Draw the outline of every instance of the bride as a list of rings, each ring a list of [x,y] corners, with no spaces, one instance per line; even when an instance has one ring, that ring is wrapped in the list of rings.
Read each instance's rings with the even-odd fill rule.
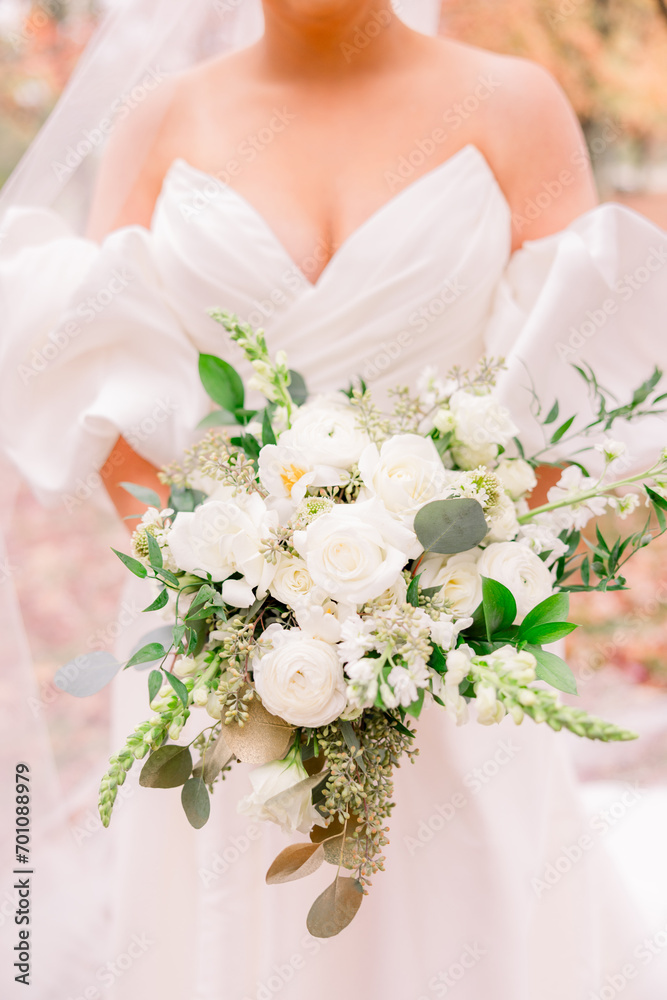
[[[29,202],[39,148],[7,190],[0,257],[0,289],[8,305],[0,378],[0,417],[5,451],[41,497],[68,496],[100,472],[121,517],[134,515],[137,504],[118,484],[127,481],[158,487],[155,468],[178,457],[209,407],[197,376],[197,352],[232,354],[206,309],[219,305],[266,329],[270,348],[284,348],[313,391],[336,389],[360,373],[379,390],[416,380],[426,364],[471,366],[485,351],[508,358],[499,389],[531,430],[527,370],[541,398],[559,397],[581,413],[588,407],[571,361],[591,361],[604,384],[624,395],[649,373],[662,347],[658,319],[667,302],[666,274],[648,261],[667,261],[665,234],[626,209],[598,207],[589,162],[576,118],[555,82],[539,67],[433,36],[439,3],[403,3],[398,17],[388,0],[262,0],[264,31],[240,36],[176,73],[154,71],[159,83],[112,127],[95,183],[85,238],[77,237],[57,213]],[[310,996],[411,1000],[454,995],[464,1000],[591,1000],[602,996],[625,965],[636,969],[622,992],[626,1000],[653,1000],[652,975],[633,955],[644,934],[607,865],[602,842],[554,880],[544,875],[588,830],[561,738],[539,727],[454,728],[428,711],[418,725],[419,761],[399,772],[387,867],[349,932],[326,942],[308,937],[303,926],[314,884],[290,883],[277,894],[262,881],[269,863],[287,840],[236,815],[232,804],[247,786],[247,769],[240,765],[216,794],[210,823],[198,833],[186,826],[177,801],[158,792],[130,793],[112,824],[111,888],[92,882],[58,901],[68,911],[96,890],[113,912],[113,930],[104,937],[102,962],[84,981],[41,971],[41,1000],[79,996],[176,1000],[298,1000]],[[254,16],[252,0],[175,7],[151,0],[176,37],[200,28]],[[145,675],[130,671],[114,683],[116,744],[146,715]],[[136,36],[137,67],[156,55],[151,34]],[[618,286],[641,268],[652,274],[628,299]],[[631,440],[634,456],[657,440],[644,432]],[[73,204],[48,195],[42,206]],[[33,370],[35,356],[47,357],[45,368]]]

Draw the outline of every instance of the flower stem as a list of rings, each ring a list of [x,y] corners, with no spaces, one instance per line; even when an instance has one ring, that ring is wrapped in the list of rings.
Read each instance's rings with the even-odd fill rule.
[[[635,476],[631,477],[608,484],[601,489],[598,484],[593,489],[579,493],[561,500],[539,506],[520,516],[518,520],[521,524],[529,522],[540,514],[564,507],[573,506],[623,487],[639,482],[652,479],[654,474],[663,467],[661,462],[647,470]]]

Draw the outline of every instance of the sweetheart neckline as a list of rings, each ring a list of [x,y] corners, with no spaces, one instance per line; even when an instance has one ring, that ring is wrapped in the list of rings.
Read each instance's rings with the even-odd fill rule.
[[[455,153],[408,184],[394,194],[356,227],[341,243],[330,258],[315,281],[311,281],[294,259],[265,217],[248,199],[229,183],[221,180],[213,174],[193,165],[183,157],[175,158],[165,176],[163,187],[166,188],[176,170],[184,170],[215,182],[249,212],[268,235],[275,246],[290,264],[296,269],[311,291],[317,291],[328,277],[330,272],[351,244],[359,238],[383,216],[426,183],[432,181],[448,168],[472,153],[484,169],[488,178],[492,180],[504,202],[507,202],[490,165],[478,146],[473,143],[468,143]]]

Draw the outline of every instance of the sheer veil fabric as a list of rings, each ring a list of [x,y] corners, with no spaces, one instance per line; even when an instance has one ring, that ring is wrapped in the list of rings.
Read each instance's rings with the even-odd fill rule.
[[[135,444],[156,465],[176,458],[209,406],[197,380],[197,351],[232,354],[204,310],[220,304],[251,320],[262,314],[270,346],[285,348],[314,391],[336,389],[358,370],[382,392],[394,382],[414,380],[426,363],[470,365],[486,350],[508,356],[501,392],[514,408],[524,396],[527,367],[544,397],[562,393],[584,408],[570,374],[570,351],[602,370],[611,388],[627,392],[653,363],[667,364],[662,326],[667,300],[667,235],[643,219],[614,205],[595,209],[562,233],[510,255],[510,209],[484,155],[471,145],[404,189],[341,246],[316,285],[309,285],[261,217],[239,194],[181,160],[168,172],[150,230],[134,226],[112,233],[100,248],[80,236],[99,151],[93,133],[115,100],[123,100],[150,71],[171,73],[214,50],[248,44],[262,28],[255,0],[189,4],[144,0],[117,9],[93,43],[65,98],[0,200],[4,240],[0,244],[0,293],[5,308],[0,370],[0,431],[5,452],[42,498],[52,500],[102,463],[120,432],[128,436],[148,418],[155,427]],[[602,844],[546,893],[531,886],[586,829],[562,739],[539,727],[452,727],[433,710],[420,723],[418,764],[399,770],[388,864],[348,935],[320,943],[305,935],[304,919],[320,878],[282,887],[280,897],[264,884],[264,872],[287,838],[235,814],[234,804],[247,788],[247,768],[239,766],[215,795],[212,819],[199,833],[186,826],[177,795],[139,790],[133,772],[110,830],[77,843],[70,829],[71,801],[63,800],[43,721],[28,709],[34,681],[8,574],[2,576],[4,718],[15,737],[3,756],[3,783],[17,759],[36,762],[35,849],[41,878],[35,916],[35,995],[41,1000],[144,1000],[259,1000],[328,997],[342,989],[356,1000],[429,1000],[454,988],[460,1000],[592,1000],[645,932],[607,866]],[[129,670],[114,684],[113,747],[146,715],[145,674]],[[78,307],[124,269],[131,279],[75,338],[63,339]],[[17,378],[21,366],[48,341],[66,344],[38,378]],[[593,309],[610,296],[620,299],[600,333],[571,340]],[[422,30],[435,30],[439,4],[401,2],[400,14]],[[626,1000],[656,1000],[659,961],[624,989]],[[665,444],[661,422],[630,439],[636,451]],[[629,299],[620,290],[625,274],[651,275]],[[123,635],[121,654],[150,626],[140,621]],[[10,920],[10,882],[0,892],[3,920]],[[69,145],[74,149],[68,174],[48,170],[62,161]],[[150,602],[139,583],[127,597],[142,608]],[[3,959],[11,969],[11,936],[2,935]],[[2,528],[10,527],[10,473]],[[91,81],[99,71],[99,97],[90,102]],[[273,290],[281,289],[280,305],[270,306]],[[531,427],[527,405],[522,430]]]

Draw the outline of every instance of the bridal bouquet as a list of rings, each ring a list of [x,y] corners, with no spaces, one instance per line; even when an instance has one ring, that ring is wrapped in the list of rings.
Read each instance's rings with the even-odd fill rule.
[[[577,627],[567,620],[569,591],[623,588],[623,562],[666,527],[667,453],[641,475],[621,476],[623,446],[606,437],[596,445],[604,472],[593,478],[582,461],[586,436],[606,434],[614,422],[657,411],[659,371],[637,390],[628,405],[614,407],[591,371],[580,370],[597,404],[597,417],[584,428],[534,403],[545,432],[545,451],[526,457],[510,414],[492,392],[498,365],[485,360],[471,373],[454,371],[444,380],[427,371],[415,391],[395,389],[391,414],[381,412],[365,384],[308,401],[304,381],[289,369],[283,351],[270,358],[263,335],[224,312],[214,313],[255,369],[250,387],[264,394],[262,410],[248,409],[242,379],[226,361],[201,355],[200,378],[218,408],[206,420],[208,434],[161,477],[172,489],[168,508],[160,511],[158,495],[128,483],[125,487],[148,507],[132,537],[132,555],[117,553],[131,572],[154,583],[155,598],[146,611],[161,611],[172,620],[136,651],[125,667],[147,667],[151,717],[128,738],[101,782],[100,814],[108,826],[116,793],[136,759],[146,758],[139,781],[144,787],[179,788],[187,819],[197,828],[208,821],[212,788],[237,760],[256,765],[238,810],[309,838],[282,850],[266,874],[270,885],[304,877],[326,862],[337,869],[332,883],[313,905],[306,924],[313,936],[332,937],[352,921],[372,878],[383,866],[394,767],[414,757],[415,722],[426,708],[443,711],[442,724],[495,724],[508,715],[599,740],[630,740],[634,735],[561,702],[558,692],[576,693],[575,679],[567,663],[547,647]],[[580,533],[589,520],[611,509],[622,519],[644,502],[648,518],[641,530],[625,537],[585,539]],[[527,499],[536,485],[535,469],[556,443],[562,455],[569,440],[574,450],[546,504],[530,510]],[[103,653],[87,658],[88,689],[98,668],[107,678],[122,666]],[[178,741],[193,709],[202,720],[186,743]]]

